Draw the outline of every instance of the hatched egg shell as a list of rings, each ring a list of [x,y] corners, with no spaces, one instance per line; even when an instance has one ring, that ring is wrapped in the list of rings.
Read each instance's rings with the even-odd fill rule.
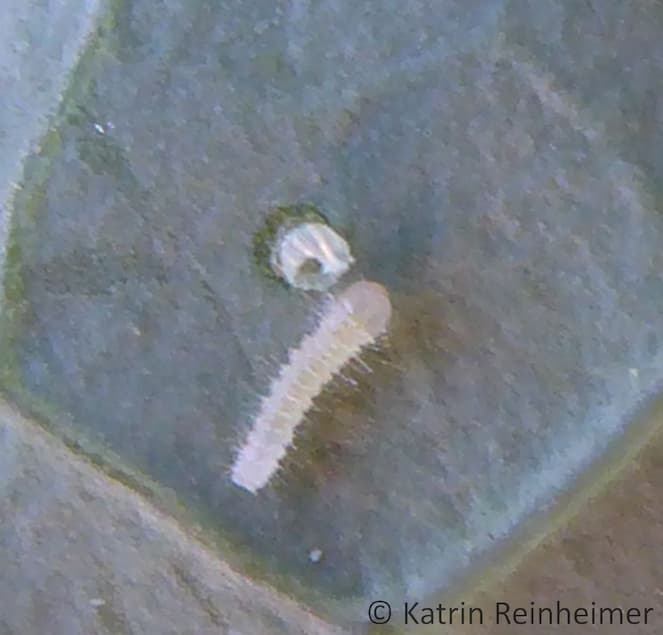
[[[292,286],[303,289],[323,291],[334,285],[348,270],[354,262],[349,246],[346,241],[328,226],[322,223],[303,223],[283,231],[278,235],[273,248],[270,261],[274,271]]]

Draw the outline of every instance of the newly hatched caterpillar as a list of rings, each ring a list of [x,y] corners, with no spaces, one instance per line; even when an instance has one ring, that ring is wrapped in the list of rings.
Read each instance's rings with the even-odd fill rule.
[[[243,447],[239,451],[232,469],[231,478],[234,483],[254,494],[268,483],[293,440],[295,429],[324,387],[341,368],[386,331],[391,317],[391,304],[386,289],[376,282],[360,281],[351,285],[337,296],[327,308],[316,331],[303,339],[299,347],[290,352],[288,363],[282,367],[267,397],[262,401],[259,413]]]

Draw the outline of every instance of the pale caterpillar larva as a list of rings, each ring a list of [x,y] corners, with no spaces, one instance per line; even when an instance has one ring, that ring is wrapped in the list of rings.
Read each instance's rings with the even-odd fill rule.
[[[233,465],[231,477],[235,484],[253,493],[265,486],[276,471],[293,439],[295,430],[323,388],[344,365],[386,332],[391,316],[391,304],[386,289],[378,283],[360,280],[342,291],[328,306],[316,331],[304,338],[299,347],[290,352],[289,359],[271,385],[270,392],[263,400],[253,426]]]

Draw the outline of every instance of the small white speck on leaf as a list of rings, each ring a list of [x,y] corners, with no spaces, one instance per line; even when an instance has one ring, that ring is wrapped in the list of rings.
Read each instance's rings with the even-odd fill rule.
[[[316,549],[312,549],[309,553],[309,560],[313,563],[317,563],[321,560],[323,553],[319,548],[314,548]]]

